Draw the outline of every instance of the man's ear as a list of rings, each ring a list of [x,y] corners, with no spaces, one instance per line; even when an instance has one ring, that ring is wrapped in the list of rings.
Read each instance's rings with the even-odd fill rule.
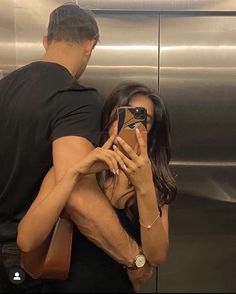
[[[46,51],[47,51],[48,46],[49,46],[48,42],[48,38],[49,37],[45,36],[43,38],[43,45]]]
[[[85,48],[84,46],[85,50],[85,54],[86,56],[90,56],[92,52],[92,51],[96,45],[97,41],[95,40],[87,40],[84,44]]]

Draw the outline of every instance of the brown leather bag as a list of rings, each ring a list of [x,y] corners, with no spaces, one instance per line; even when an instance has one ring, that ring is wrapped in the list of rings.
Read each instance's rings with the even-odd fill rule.
[[[54,227],[50,234],[40,246],[36,249],[30,252],[24,253],[23,251],[21,254],[21,266],[32,278],[37,279],[41,278],[46,279],[57,279],[64,280],[68,277],[70,266],[71,254],[73,231],[73,223],[69,219],[60,217]]]

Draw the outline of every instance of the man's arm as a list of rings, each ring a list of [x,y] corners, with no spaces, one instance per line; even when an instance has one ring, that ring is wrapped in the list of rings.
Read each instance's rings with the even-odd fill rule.
[[[66,211],[70,216],[82,234],[103,250],[115,260],[122,264],[129,266],[131,265],[135,257],[140,251],[136,242],[132,239],[121,225],[117,216],[112,207],[98,185],[95,175],[89,175],[80,180],[73,192],[66,207]],[[82,137],[72,136],[65,136],[53,141],[53,161],[56,183],[60,180],[65,173],[67,169],[75,163],[83,158],[94,149],[93,145],[86,139]]]

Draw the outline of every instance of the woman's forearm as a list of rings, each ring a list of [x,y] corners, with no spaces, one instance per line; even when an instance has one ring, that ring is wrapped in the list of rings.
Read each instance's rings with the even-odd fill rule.
[[[43,183],[43,185],[47,185],[44,190],[48,192],[45,196],[44,191],[40,192],[37,198],[37,202],[33,204],[19,224],[18,229],[17,243],[19,247],[22,251],[27,252],[31,251],[39,246],[46,238],[52,229],[66,204],[73,190],[78,178],[74,173],[68,172],[58,183],[58,184],[50,189],[48,183]]]
[[[161,217],[158,217],[159,211],[158,204],[154,184],[146,182],[146,184],[142,186],[142,188],[136,190],[140,222],[145,226],[140,225],[141,233],[141,237],[142,249],[144,253],[150,264],[156,266],[165,260],[168,250],[168,233],[165,229]],[[146,226],[150,225],[152,224],[151,228],[146,228]]]

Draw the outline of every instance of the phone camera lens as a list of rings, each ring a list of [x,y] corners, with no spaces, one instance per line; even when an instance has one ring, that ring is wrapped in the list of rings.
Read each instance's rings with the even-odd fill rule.
[[[144,120],[145,118],[145,109],[141,107],[137,107],[135,110],[135,114],[134,117],[139,120]]]

